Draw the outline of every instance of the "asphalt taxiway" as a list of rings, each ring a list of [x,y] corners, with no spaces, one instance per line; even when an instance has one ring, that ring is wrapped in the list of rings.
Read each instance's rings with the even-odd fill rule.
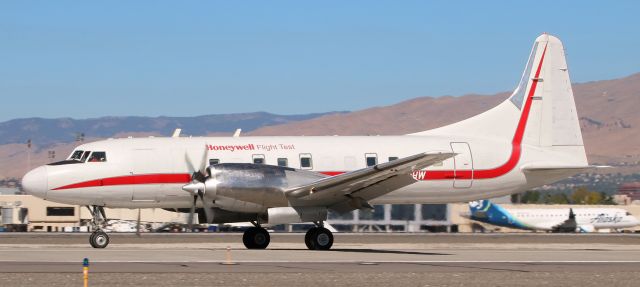
[[[79,284],[82,258],[90,258],[92,286],[144,286],[173,286],[179,284],[187,286],[209,286],[213,285],[240,286],[268,285],[295,286],[310,284],[317,286],[360,286],[364,284],[372,286],[405,285],[409,286],[458,285],[472,286],[489,284],[511,286],[564,285],[601,286],[605,284],[617,286],[636,286],[640,277],[640,235],[632,234],[434,234],[336,234],[333,250],[327,251],[309,251],[304,247],[303,234],[272,234],[271,244],[267,250],[246,250],[241,242],[241,234],[144,234],[140,237],[129,234],[113,234],[110,245],[105,249],[94,249],[88,246],[88,234],[0,234],[0,286],[40,285],[63,286]]]

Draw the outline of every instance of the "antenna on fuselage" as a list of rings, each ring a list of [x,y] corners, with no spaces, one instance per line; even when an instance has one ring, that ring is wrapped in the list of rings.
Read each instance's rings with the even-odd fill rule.
[[[240,136],[242,129],[238,128],[238,130],[237,128],[233,135],[234,138],[240,137]]]

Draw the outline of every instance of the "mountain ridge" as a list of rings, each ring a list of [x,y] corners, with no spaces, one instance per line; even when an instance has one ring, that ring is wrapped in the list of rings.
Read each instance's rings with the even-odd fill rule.
[[[0,144],[24,143],[30,139],[41,147],[45,147],[60,143],[66,143],[75,141],[78,134],[83,133],[86,138],[106,138],[125,133],[138,133],[161,136],[168,136],[177,128],[182,128],[191,135],[200,136],[234,131],[238,128],[248,131],[264,126],[275,125],[296,121],[305,120],[324,115],[344,112],[336,112],[290,115],[281,115],[264,112],[255,112],[251,113],[215,114],[190,117],[170,117],[166,116],[152,117],[128,116],[119,117],[109,116],[88,119],[58,118],[51,119],[35,117],[9,120],[0,123]]]
[[[465,119],[490,109],[508,97],[511,93],[504,92],[491,95],[470,94],[461,96],[421,97],[408,100],[387,106],[379,106],[351,112],[336,112],[316,115],[310,118],[295,120],[268,125],[263,125],[252,130],[244,129],[243,134],[247,136],[344,135],[396,135],[416,132],[438,127]],[[640,72],[622,78],[573,84],[574,94],[588,158],[591,164],[607,164],[619,167],[608,172],[640,172],[640,84]],[[13,177],[20,177],[32,166],[45,163],[52,160],[47,157],[48,150],[56,150],[57,159],[66,157],[76,144],[73,136],[66,136],[71,141],[51,143],[50,147],[32,150],[30,165],[26,163],[28,149],[23,141],[9,144],[0,144],[0,178]],[[122,136],[170,135],[174,128],[160,123],[163,128],[144,132],[128,130],[121,130],[115,135]],[[206,135],[227,135],[240,126],[233,122],[223,131],[215,132],[211,131]],[[192,126],[181,126],[186,134],[197,134]],[[86,141],[95,140],[100,138],[87,134]],[[42,144],[34,141],[37,146]]]

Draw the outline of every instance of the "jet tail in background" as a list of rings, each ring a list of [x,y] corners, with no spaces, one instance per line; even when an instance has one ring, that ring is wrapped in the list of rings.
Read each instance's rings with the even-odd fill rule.
[[[512,228],[529,229],[517,220],[506,210],[500,206],[491,202],[488,200],[481,200],[469,202],[470,215],[470,219],[476,220],[481,222],[488,223],[494,225]]]
[[[474,219],[484,221],[481,219],[488,219],[489,212],[492,206],[491,202],[487,200],[477,200],[479,201],[475,201],[469,202],[470,217]]]

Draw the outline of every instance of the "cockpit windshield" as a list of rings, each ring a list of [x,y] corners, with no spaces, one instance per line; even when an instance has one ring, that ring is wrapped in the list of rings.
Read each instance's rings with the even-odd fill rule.
[[[87,162],[107,162],[106,152],[102,151],[96,151],[92,152],[90,151],[76,150],[71,154],[67,160],[51,163],[47,165],[58,165],[75,164]]]
[[[106,152],[94,151],[91,155],[88,160],[88,162],[106,162]]]
[[[89,154],[92,152],[88,151],[85,151],[82,156],[80,160],[81,162],[85,162],[89,156]]]
[[[77,150],[73,152],[69,158],[71,160],[76,160],[80,161],[83,153],[85,151],[79,150]]]

